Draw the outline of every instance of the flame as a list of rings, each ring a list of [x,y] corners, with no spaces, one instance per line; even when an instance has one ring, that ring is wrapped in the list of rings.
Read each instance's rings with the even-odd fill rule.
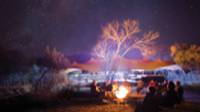
[[[124,86],[119,86],[118,90],[115,91],[115,94],[117,98],[122,99],[126,97],[129,92],[127,88]]]

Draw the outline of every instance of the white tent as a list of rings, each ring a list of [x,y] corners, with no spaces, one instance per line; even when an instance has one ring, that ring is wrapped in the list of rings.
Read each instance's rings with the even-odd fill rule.
[[[185,73],[183,69],[178,65],[175,64],[173,65],[162,67],[161,67],[155,70],[156,72],[160,71],[158,72],[164,72],[166,76],[166,77],[168,80],[177,81],[177,80],[181,81],[181,83],[185,85],[200,84],[200,74],[197,73],[199,72],[194,71],[188,72],[190,73]]]

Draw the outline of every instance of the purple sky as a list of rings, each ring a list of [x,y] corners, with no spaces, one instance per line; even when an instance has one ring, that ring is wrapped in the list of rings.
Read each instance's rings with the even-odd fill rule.
[[[80,53],[80,52],[89,53],[98,39],[101,32],[101,26],[113,20],[123,20],[129,18],[138,20],[143,31],[143,32],[151,30],[160,32],[160,38],[156,43],[169,45],[178,42],[195,43],[200,44],[200,0],[0,0],[0,46],[7,48],[18,50],[30,56],[38,56],[42,54],[45,47],[48,45],[56,48],[67,54]]]

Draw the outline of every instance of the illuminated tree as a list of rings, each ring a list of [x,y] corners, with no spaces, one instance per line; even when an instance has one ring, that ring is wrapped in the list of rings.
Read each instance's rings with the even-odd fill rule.
[[[159,37],[159,33],[151,31],[143,34],[144,35],[141,35],[141,31],[139,27],[139,22],[135,20],[132,20],[128,19],[122,22],[116,21],[109,23],[102,28],[102,34],[100,40],[99,40],[94,48],[94,55],[102,59],[108,64],[105,65],[112,65],[112,61],[117,57],[124,57],[128,52],[134,48],[139,49],[141,52],[143,56],[152,55],[155,53],[155,48],[153,48],[154,40],[158,38]]]
[[[200,46],[196,45],[192,45],[180,44],[175,44],[170,47],[171,53],[172,59],[173,57],[174,62],[180,65],[185,69],[194,69],[199,70],[200,68]]]

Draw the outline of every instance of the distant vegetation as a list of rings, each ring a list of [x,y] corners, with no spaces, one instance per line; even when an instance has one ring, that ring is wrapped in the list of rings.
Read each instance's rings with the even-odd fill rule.
[[[45,51],[44,49],[44,54],[43,56],[39,58],[33,57],[28,57],[19,51],[15,50],[16,49],[11,49],[3,47],[0,47],[0,74],[6,74],[19,71],[27,70],[34,64],[36,64],[40,66],[45,66],[52,69],[60,69],[65,68],[69,66],[71,62],[70,61],[63,53],[59,51],[55,48],[46,47]]]
[[[181,44],[176,44],[172,45],[170,49],[171,49],[171,55],[173,58],[174,62],[180,65],[185,69],[190,70],[199,70],[200,72],[200,47],[199,45],[195,45]]]
[[[70,60],[66,57],[65,56],[62,52],[59,51],[55,48],[51,48],[47,46],[45,52],[45,54],[43,60],[43,64],[48,67],[51,68],[56,69],[60,69],[68,67],[70,64]]]

